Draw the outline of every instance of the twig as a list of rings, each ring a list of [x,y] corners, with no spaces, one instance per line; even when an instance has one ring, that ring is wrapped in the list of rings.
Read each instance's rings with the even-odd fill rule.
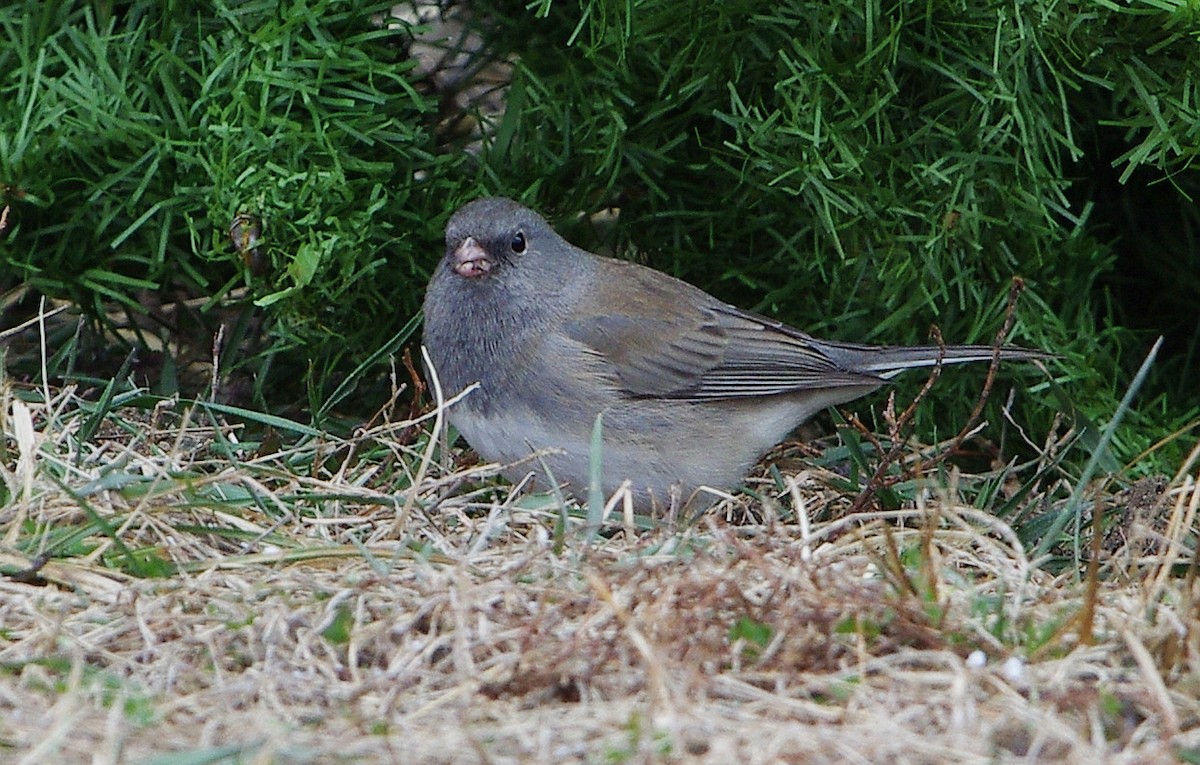
[[[920,466],[923,471],[938,465],[950,456],[957,453],[965,439],[971,434],[982,413],[989,398],[998,373],[1003,343],[1010,332],[1015,321],[1015,310],[1018,298],[1025,287],[1025,281],[1019,277],[1013,277],[1007,301],[1005,320],[995,336],[992,345],[993,353],[983,387],[971,414],[957,436],[952,440],[945,450],[926,461]]]
[[[922,388],[899,418],[895,418],[894,394],[890,395],[884,418],[888,420],[891,443],[890,448],[884,454],[878,441],[872,437],[871,439],[883,457],[875,472],[862,491],[852,504],[849,513],[858,513],[879,489],[888,487],[911,475],[911,471],[905,468],[899,476],[887,477],[886,473],[897,461],[902,451],[905,440],[903,430],[911,421],[919,405],[930,391],[940,375],[946,351],[945,344],[939,329],[935,326],[930,330],[939,348],[939,356]]]
[[[1008,297],[1005,320],[992,342],[993,353],[984,386],[972,412],[965,424],[945,448],[929,458],[918,462],[912,467],[904,467],[899,475],[890,477],[885,474],[896,462],[904,446],[903,430],[911,421],[918,407],[940,377],[946,346],[937,326],[931,327],[931,333],[940,349],[939,357],[922,388],[898,419],[894,415],[894,400],[890,398],[885,413],[892,443],[870,480],[851,505],[849,513],[859,513],[879,490],[928,471],[959,452],[964,441],[975,433],[975,427],[989,398],[998,372],[1003,344],[1015,321],[1015,311],[1017,300],[1025,286],[1024,280],[1016,276],[1012,281]],[[851,419],[857,428],[882,452],[878,440],[871,436],[856,418]]]

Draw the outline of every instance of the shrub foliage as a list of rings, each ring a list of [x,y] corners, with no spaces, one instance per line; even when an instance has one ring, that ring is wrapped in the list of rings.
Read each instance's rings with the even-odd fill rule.
[[[1195,158],[1200,147],[1200,10],[1183,0],[976,2],[753,0],[701,4],[656,0],[472,4],[447,11],[472,20],[486,45],[462,53],[516,62],[505,110],[478,143],[442,129],[455,99],[414,72],[407,46],[413,27],[380,21],[393,4],[238,2],[41,3],[25,0],[0,9],[0,180],[10,212],[0,251],[0,283],[71,298],[102,322],[117,304],[141,312],[148,293],[243,301],[264,320],[263,340],[229,362],[256,370],[264,397],[271,399],[267,360],[278,359],[275,374],[304,367],[315,402],[415,316],[446,216],[467,198],[486,192],[520,197],[552,216],[575,241],[649,262],[739,303],[837,338],[893,343],[924,342],[934,322],[949,342],[986,342],[1002,322],[1010,279],[1026,279],[1013,340],[1062,352],[1058,383],[1084,416],[1107,418],[1154,336],[1166,332],[1169,342],[1123,451],[1134,455],[1200,404],[1193,380],[1200,332]],[[253,258],[230,247],[227,229],[240,212],[262,221],[262,242]],[[979,378],[946,379],[947,420],[969,408]],[[596,230],[589,214],[610,206],[621,208],[616,227]]]

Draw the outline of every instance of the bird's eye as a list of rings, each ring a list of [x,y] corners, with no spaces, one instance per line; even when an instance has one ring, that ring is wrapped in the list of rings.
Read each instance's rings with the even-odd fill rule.
[[[515,253],[520,254],[524,252],[526,248],[526,242],[524,234],[521,232],[517,232],[513,237],[510,243],[511,250]]]

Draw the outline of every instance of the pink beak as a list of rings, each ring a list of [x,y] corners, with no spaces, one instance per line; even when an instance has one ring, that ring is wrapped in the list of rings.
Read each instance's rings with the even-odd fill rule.
[[[484,248],[472,237],[467,237],[455,250],[453,256],[453,270],[459,275],[466,278],[474,278],[487,274],[492,266],[492,260]]]

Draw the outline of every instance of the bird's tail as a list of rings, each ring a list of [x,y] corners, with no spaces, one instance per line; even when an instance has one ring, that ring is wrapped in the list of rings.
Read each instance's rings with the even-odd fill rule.
[[[1012,346],[995,347],[980,345],[916,346],[881,347],[820,341],[823,350],[842,367],[851,371],[875,375],[883,379],[889,379],[902,372],[909,369],[935,366],[939,364],[953,364],[975,362],[990,362],[997,354],[1001,360],[1045,360],[1053,358],[1053,354]]]

